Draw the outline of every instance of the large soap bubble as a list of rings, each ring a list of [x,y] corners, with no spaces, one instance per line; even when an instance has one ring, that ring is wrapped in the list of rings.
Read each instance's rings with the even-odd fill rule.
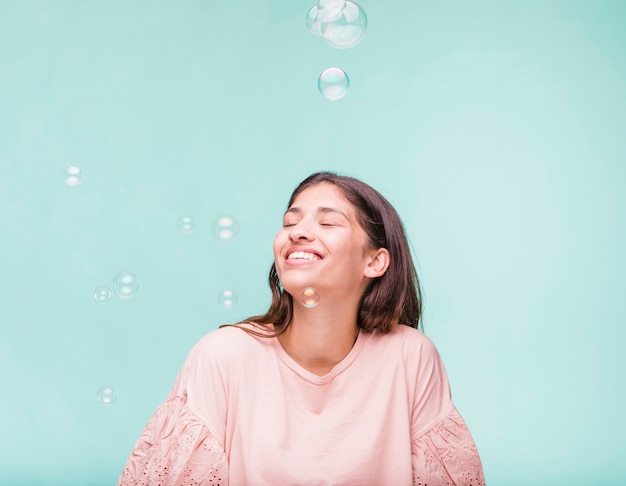
[[[342,11],[345,7],[345,0],[321,0],[308,10],[306,19],[307,27],[311,33],[317,36],[324,36],[329,23],[341,21]]]
[[[333,47],[343,49],[350,48],[358,44],[363,38],[367,29],[367,17],[362,7],[358,4],[349,0],[320,0],[307,12],[306,19],[307,27],[312,34],[322,37]]]
[[[307,27],[310,32],[316,36],[322,36],[322,22],[318,19],[319,9],[317,5],[315,5],[308,10],[306,17],[306,21]]]

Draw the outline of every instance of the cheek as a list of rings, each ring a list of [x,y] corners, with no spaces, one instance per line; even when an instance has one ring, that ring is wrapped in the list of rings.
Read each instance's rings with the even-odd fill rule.
[[[273,251],[275,260],[278,260],[278,258],[281,248],[284,246],[286,239],[285,231],[281,230],[276,235],[274,239],[273,246]]]

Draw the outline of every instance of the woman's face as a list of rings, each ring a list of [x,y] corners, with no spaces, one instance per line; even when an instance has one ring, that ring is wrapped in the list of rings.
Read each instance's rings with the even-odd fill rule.
[[[355,209],[343,196],[340,190],[334,184],[323,182],[307,188],[300,193],[286,212],[283,219],[283,227],[276,235],[273,248],[277,273],[283,286],[294,298],[294,302],[298,301],[297,297],[306,287],[313,287],[319,294],[320,300],[359,299],[367,286],[369,279],[365,274],[367,265],[372,253],[367,244],[367,235],[358,222]]]

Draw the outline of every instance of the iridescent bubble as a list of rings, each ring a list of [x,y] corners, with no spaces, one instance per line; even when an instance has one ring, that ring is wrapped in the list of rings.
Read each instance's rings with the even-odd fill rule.
[[[114,289],[117,295],[122,298],[127,299],[133,298],[139,292],[140,286],[140,281],[137,275],[129,271],[123,271],[114,276]]]
[[[94,294],[94,298],[96,302],[101,304],[109,302],[112,298],[112,291],[109,287],[102,285],[95,287]]]
[[[332,9],[336,9],[337,11],[341,11],[347,3],[346,0],[318,0],[317,6],[321,9],[326,9],[328,8]]]
[[[300,296],[300,300],[304,307],[312,308],[318,305],[320,299],[318,293],[315,289],[311,287],[307,287],[301,292]]]
[[[343,49],[350,48],[358,44],[364,38],[367,28],[367,17],[362,7],[356,3],[351,1],[346,1],[345,6],[338,15],[333,16],[333,20],[327,23],[323,31],[323,36],[329,45],[333,47]]]
[[[321,73],[318,80],[318,88],[321,94],[329,100],[333,101],[341,99],[346,96],[349,86],[349,76],[342,70],[332,66]]]
[[[315,36],[322,36],[322,20],[318,19],[318,15],[320,10],[317,5],[315,5],[308,10],[306,17],[306,22],[308,30]]]
[[[236,292],[230,289],[224,289],[218,293],[218,302],[223,306],[229,308],[234,306],[237,302],[238,298]]]
[[[362,7],[358,4],[352,1],[346,0],[319,0],[317,4],[310,8],[306,16],[306,22],[308,30],[314,35],[323,37],[331,47],[343,49],[350,48],[358,44],[364,38],[367,28],[367,17]]]
[[[117,393],[116,389],[110,386],[103,386],[98,389],[96,396],[99,402],[103,405],[110,405],[116,402],[118,397],[118,393]]]
[[[178,218],[178,228],[181,232],[186,233],[190,233],[195,230],[195,222],[193,216],[189,215],[183,215]]]
[[[84,178],[84,174],[81,169],[77,166],[73,165],[66,168],[64,172],[64,181],[66,185],[71,186],[77,186],[81,184]]]
[[[239,231],[239,224],[235,218],[231,216],[227,215],[221,215],[214,219],[212,226],[212,233],[215,238],[219,240],[232,240],[238,235]]]
[[[342,10],[345,6],[346,2],[343,0],[321,0],[309,10],[306,17],[307,27],[311,33],[317,36],[324,36],[328,25],[334,22],[340,22],[342,18]]]

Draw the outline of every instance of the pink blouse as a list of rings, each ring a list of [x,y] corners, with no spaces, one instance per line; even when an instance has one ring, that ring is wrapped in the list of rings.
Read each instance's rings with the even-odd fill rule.
[[[453,404],[444,367],[432,342],[422,332],[401,324],[388,335],[360,333],[350,353],[325,376],[318,376],[301,367],[283,349],[277,339],[256,337],[233,327],[221,328],[202,338],[192,349],[166,401],[154,413],[136,444],[117,485],[376,485],[484,485],[481,461],[470,433]]]

